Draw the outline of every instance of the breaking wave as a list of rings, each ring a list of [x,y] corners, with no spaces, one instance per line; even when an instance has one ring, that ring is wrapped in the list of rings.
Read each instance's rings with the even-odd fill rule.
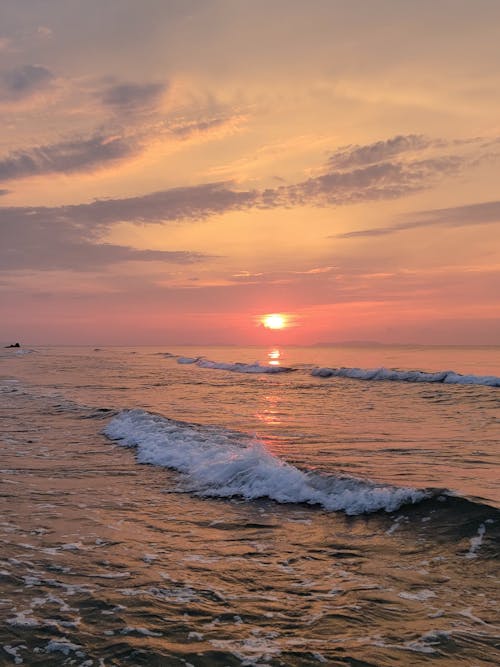
[[[311,365],[303,364],[296,366],[265,365],[258,362],[250,363],[213,361],[201,356],[192,357],[178,356],[176,363],[186,365],[195,365],[201,368],[213,369],[244,373],[284,373],[296,371],[308,372],[313,376],[325,378],[332,377],[339,377],[352,379],[422,383],[436,383],[460,385],[478,385],[494,387],[500,387],[500,377],[492,375],[461,374],[451,370],[433,371],[390,369],[383,367],[368,369],[353,367],[315,367],[310,370]]]
[[[470,385],[482,385],[496,387],[500,387],[500,377],[494,376],[465,375],[451,371],[426,372],[417,370],[397,370],[382,368],[369,369],[340,367],[342,368],[332,368],[325,367],[321,368],[316,368],[311,371],[312,376],[326,377],[342,377],[354,379],[383,381],[381,380],[429,383],[436,383]]]
[[[301,470],[271,454],[262,442],[225,429],[191,424],[168,419],[159,415],[136,409],[119,412],[104,429],[105,435],[126,447],[135,447],[138,462],[173,469],[183,474],[180,489],[204,496],[225,498],[240,497],[247,499],[269,498],[280,503],[304,503],[320,506],[329,511],[342,511],[350,515],[382,511],[391,512],[403,505],[417,503],[432,496],[432,492],[420,489],[395,487],[341,475],[322,474]]]
[[[213,361],[200,357],[181,357],[176,360],[180,364],[194,364],[202,368],[205,368],[252,374],[257,373],[276,373],[289,372],[297,370],[291,367],[278,366],[262,365],[257,362],[251,364],[238,362],[221,362]]]

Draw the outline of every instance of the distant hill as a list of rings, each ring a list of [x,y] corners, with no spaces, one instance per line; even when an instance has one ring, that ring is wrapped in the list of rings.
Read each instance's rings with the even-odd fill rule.
[[[330,342],[319,342],[312,344],[312,347],[387,347],[400,345],[398,344],[392,344],[384,343],[377,341],[369,341],[351,340],[353,341],[346,340],[348,341]]]

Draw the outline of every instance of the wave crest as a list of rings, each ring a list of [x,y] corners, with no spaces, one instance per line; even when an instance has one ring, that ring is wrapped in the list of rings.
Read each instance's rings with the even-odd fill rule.
[[[208,360],[203,357],[184,357],[182,356],[177,358],[177,363],[187,365],[196,365],[201,368],[205,368],[212,369],[251,374],[258,373],[273,373],[292,372],[295,368],[280,366],[273,366],[261,365],[258,361],[251,364],[239,362],[220,362]]]
[[[496,387],[500,387],[500,377],[493,376],[463,375],[450,370],[434,372],[427,372],[415,370],[399,370],[387,369],[382,367],[373,369],[351,368],[342,367],[338,368],[332,368],[325,367],[321,368],[316,368],[311,371],[312,376],[327,377],[344,377],[353,379],[372,380],[381,380],[415,382],[436,383],[470,385],[482,385]]]
[[[436,383],[462,385],[478,385],[494,387],[500,387],[500,377],[492,375],[461,374],[451,370],[433,371],[390,369],[383,367],[369,369],[354,367],[316,367],[309,371],[312,376],[323,377],[342,377],[352,379],[422,383]],[[195,365],[201,368],[214,369],[242,373],[287,373],[295,371],[306,371],[308,365],[293,366],[263,365],[258,362],[250,363],[213,361],[201,356],[194,357],[178,356],[177,363],[185,365]]]
[[[271,454],[261,442],[227,430],[184,423],[140,410],[121,411],[103,430],[109,438],[124,446],[137,448],[137,461],[176,470],[183,473],[182,488],[202,496],[223,497],[239,496],[247,499],[268,498],[281,503],[304,503],[320,506],[329,511],[343,511],[350,515],[376,512],[382,510],[389,512],[397,510],[401,505],[419,502],[431,496],[429,491],[419,489],[393,487],[351,477],[330,475],[301,470]]]

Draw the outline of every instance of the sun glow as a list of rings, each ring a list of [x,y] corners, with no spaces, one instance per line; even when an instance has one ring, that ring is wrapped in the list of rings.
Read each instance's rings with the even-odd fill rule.
[[[272,329],[276,330],[285,328],[287,325],[287,319],[285,315],[277,313],[272,314],[264,315],[261,320],[262,323],[265,328]]]

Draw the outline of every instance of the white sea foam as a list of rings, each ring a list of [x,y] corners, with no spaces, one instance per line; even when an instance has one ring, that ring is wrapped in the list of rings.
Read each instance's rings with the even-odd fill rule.
[[[401,381],[421,383],[436,383],[474,385],[483,385],[487,386],[500,387],[500,377],[494,376],[464,375],[450,371],[427,372],[416,370],[398,370],[382,368],[368,369],[343,367],[337,368],[320,367],[312,369],[311,373],[313,376],[324,377],[343,377],[352,379]]]
[[[404,599],[419,601],[424,601],[430,598],[436,597],[436,594],[432,591],[428,589],[423,589],[413,592],[401,592],[398,596]]]
[[[181,356],[177,358],[177,363],[182,364],[193,364],[199,361],[200,357],[189,357]]]
[[[162,633],[150,631],[149,629],[142,627],[131,627],[127,626],[120,631],[120,634],[127,635],[131,634],[135,634],[150,637],[161,637]]]
[[[223,370],[242,373],[272,373],[289,372],[295,370],[291,368],[282,366],[274,366],[262,365],[257,362],[249,364],[239,362],[231,363],[211,361],[203,358],[196,362],[199,367],[204,368]]]
[[[14,617],[6,619],[7,624],[14,627],[25,628],[37,628],[41,625],[39,621],[32,616],[32,610],[24,610],[16,613]]]
[[[470,541],[470,548],[464,558],[472,559],[477,557],[477,550],[481,547],[485,533],[486,533],[486,528],[483,522],[479,527],[476,536],[472,537]]]
[[[183,473],[182,488],[203,496],[224,497],[240,496],[247,499],[268,498],[283,503],[306,503],[320,506],[331,511],[343,511],[352,515],[382,510],[393,511],[407,503],[417,503],[430,495],[427,491],[410,488],[400,488],[345,476],[324,475],[300,470],[271,454],[261,442],[223,429],[193,425],[172,420],[140,410],[120,412],[103,430],[106,435],[123,446],[136,447],[138,462],[170,468]]]
[[[79,645],[71,642],[65,637],[59,640],[50,640],[45,647],[45,651],[48,653],[54,653],[58,652],[62,653],[67,657],[71,652],[75,652],[78,657],[83,657],[86,655],[78,649],[83,648]]]
[[[331,377],[341,377],[353,379],[385,381],[394,381],[420,383],[435,383],[469,385],[479,385],[495,387],[500,387],[500,377],[492,375],[461,374],[451,370],[446,370],[431,372],[419,370],[390,369],[382,367],[368,369],[355,367],[316,367],[309,371],[311,375],[324,378]],[[178,356],[177,363],[187,365],[195,365],[201,368],[214,369],[242,373],[279,373],[306,370],[306,364],[299,367],[276,366],[261,364],[257,362],[251,363],[212,361],[201,356],[195,357]]]
[[[27,649],[26,645],[19,646],[3,645],[3,648],[6,653],[12,656],[15,664],[23,664],[23,660],[20,653],[20,649]]]
[[[296,370],[290,367],[278,366],[262,365],[258,362],[249,364],[240,362],[221,362],[209,360],[202,357],[184,357],[182,356],[177,358],[177,363],[186,365],[190,364],[194,364],[201,368],[212,369],[251,374],[256,373],[269,373],[274,374],[276,373],[289,372]]]

